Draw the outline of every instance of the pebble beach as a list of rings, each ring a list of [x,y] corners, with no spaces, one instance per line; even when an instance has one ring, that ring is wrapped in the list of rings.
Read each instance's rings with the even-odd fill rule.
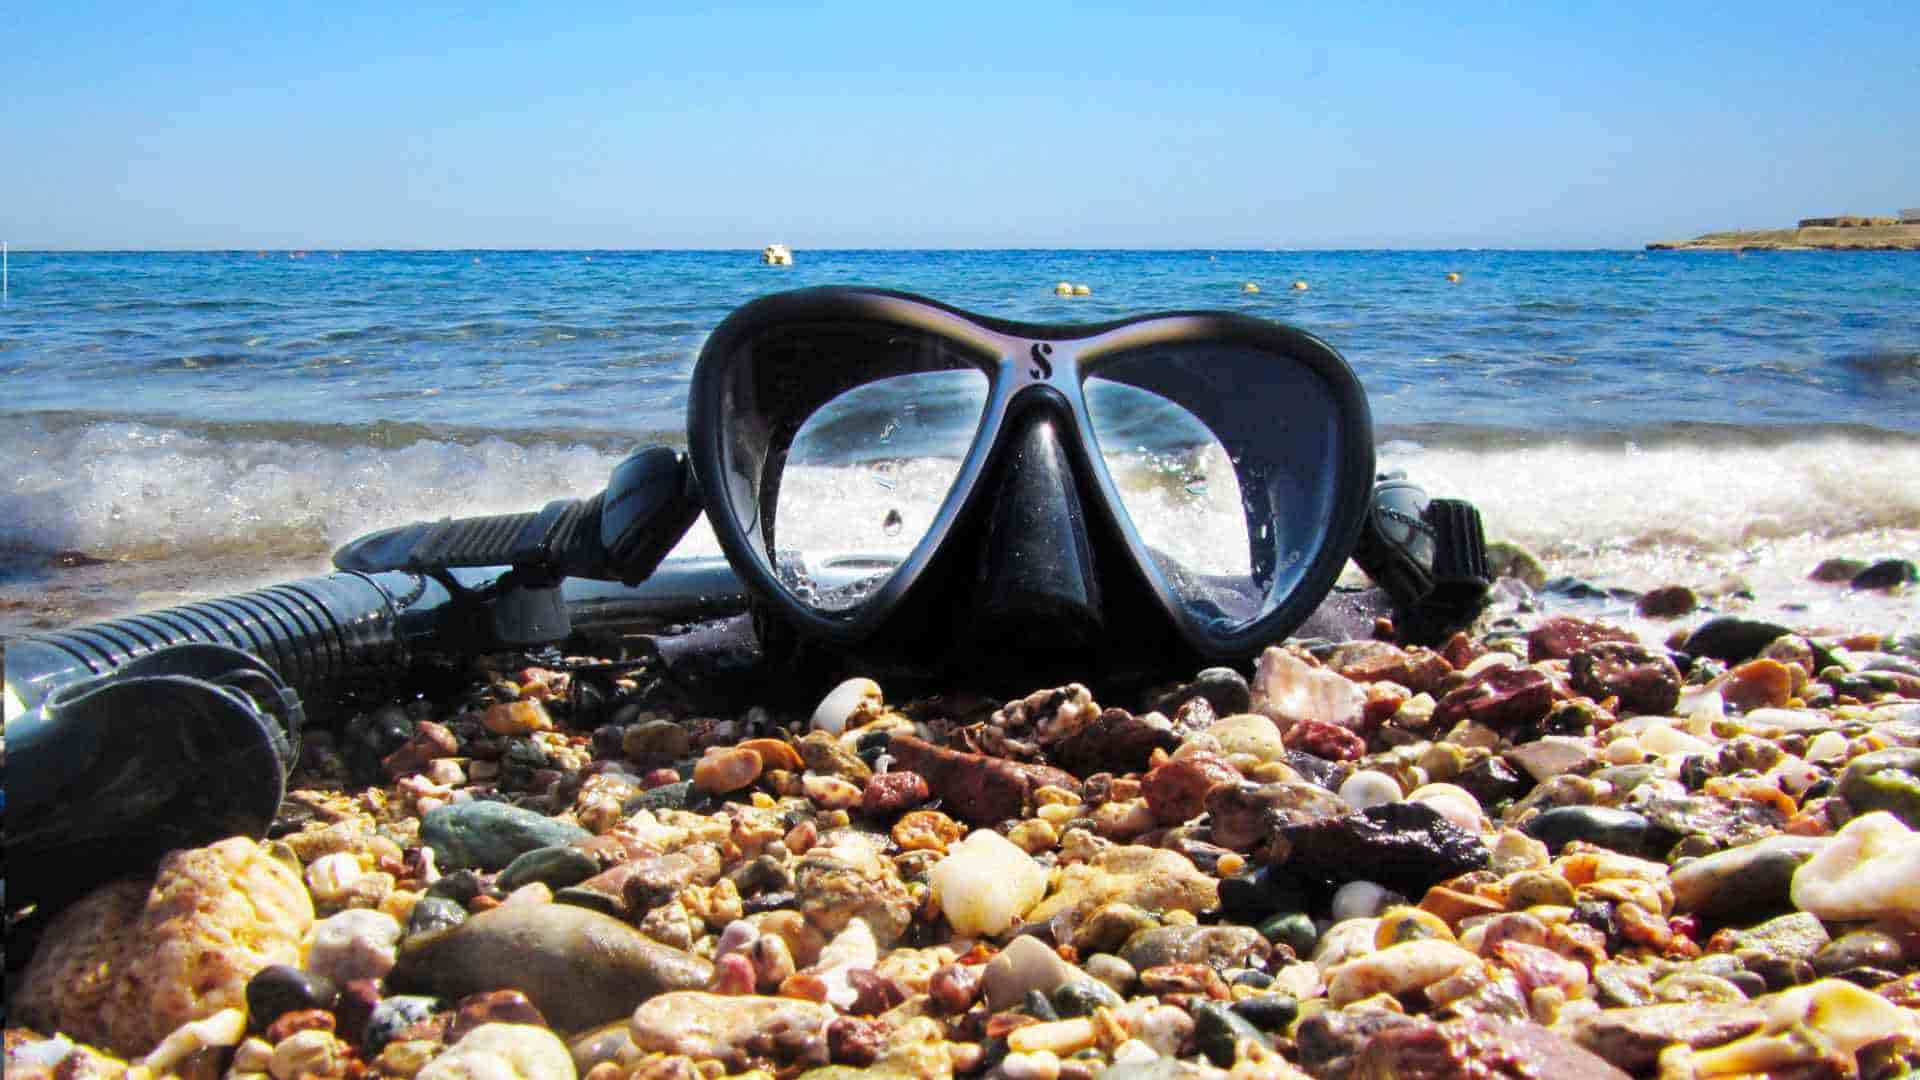
[[[1536,1076],[1901,1076],[1920,1064],[1920,636],[1776,622],[1702,604],[1683,587],[1639,594],[1632,622],[1546,611],[1524,580],[1504,578],[1477,625],[1432,649],[1379,641],[1278,643],[1249,665],[1174,676],[1144,701],[1103,701],[1096,676],[1003,701],[956,693],[898,701],[878,682],[855,678],[820,700],[713,714],[670,701],[644,662],[554,655],[481,657],[443,694],[402,685],[310,730],[270,838],[236,838],[168,856],[153,878],[112,883],[53,916],[30,960],[10,951],[5,1069],[10,1077],[444,1078],[970,1076],[1029,1078]],[[1913,570],[1897,562],[1827,587],[1898,600]]]

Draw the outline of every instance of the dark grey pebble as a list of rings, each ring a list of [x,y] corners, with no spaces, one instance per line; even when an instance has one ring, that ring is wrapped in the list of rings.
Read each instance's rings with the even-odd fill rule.
[[[599,862],[592,856],[574,847],[561,845],[539,848],[518,855],[498,876],[494,885],[503,892],[510,893],[521,886],[533,882],[540,882],[555,890],[577,884],[599,872]]]
[[[1776,639],[1791,632],[1789,628],[1771,623],[1728,616],[1722,616],[1708,621],[1694,630],[1680,650],[1695,657],[1706,656],[1732,664],[1743,662],[1756,656]]]
[[[1791,909],[1790,886],[1795,871],[1830,841],[1826,838],[1782,835],[1696,859],[1675,867],[1670,874],[1677,912],[1720,918],[1748,911]]]
[[[380,783],[386,779],[381,761],[405,744],[412,735],[415,723],[399,705],[386,705],[350,719],[345,726],[341,752],[353,779],[363,785]]]
[[[1258,929],[1272,944],[1288,946],[1297,958],[1307,958],[1317,942],[1320,933],[1308,913],[1296,911],[1274,915],[1260,923]]]
[[[459,925],[467,919],[467,911],[463,905],[449,898],[429,895],[421,898],[415,905],[409,917],[405,934],[410,937],[415,935],[449,929]]]
[[[1244,1039],[1250,1039],[1262,1046],[1272,1048],[1272,1038],[1248,1019],[1229,1008],[1210,1001],[1195,1004],[1190,1011],[1195,1023],[1194,1037],[1197,1047],[1218,1068],[1230,1068],[1235,1061],[1237,1044]]]
[[[1043,1022],[1058,1021],[1061,1017],[1045,994],[1037,989],[1028,989],[1021,1007],[1023,1012]]]
[[[1638,854],[1645,852],[1650,830],[1649,822],[1644,816],[1630,811],[1592,806],[1561,806],[1544,811],[1526,823],[1523,831],[1547,844],[1550,850],[1556,853],[1570,841],[1580,840],[1623,853]]]
[[[443,874],[426,888],[424,896],[444,898],[464,907],[473,899],[486,891],[486,883],[475,870],[463,869]]]
[[[1196,698],[1205,698],[1218,716],[1223,717],[1247,712],[1250,707],[1251,694],[1248,682],[1239,672],[1227,667],[1216,667],[1203,670],[1190,682],[1166,694],[1154,704],[1153,710],[1172,718],[1184,704]]]
[[[1057,988],[1052,994],[1051,1005],[1059,1017],[1066,1018],[1092,1015],[1096,1008],[1118,1008],[1124,1005],[1124,999],[1105,983],[1089,978],[1077,978]]]
[[[1298,1017],[1298,1003],[1293,997],[1283,994],[1266,994],[1250,997],[1234,1003],[1231,1010],[1263,1031],[1282,1031]]]
[[[1865,590],[1887,590],[1910,584],[1920,579],[1920,570],[1913,562],[1902,559],[1888,559],[1876,562],[1862,570],[1850,580],[1850,588]]]
[[[338,989],[330,979],[287,965],[272,965],[258,971],[247,984],[245,993],[250,1027],[261,1031],[284,1013],[312,1009],[331,1010],[338,995]]]
[[[537,848],[561,845],[589,838],[590,834],[579,826],[530,810],[503,803],[475,802],[449,804],[432,810],[423,817],[420,832],[422,844],[434,850],[438,866],[448,870],[471,867],[490,870],[502,868],[523,853]]]
[[[442,1008],[440,1001],[432,996],[402,994],[384,997],[373,1007],[362,1041],[362,1047],[369,1057],[376,1056],[388,1043],[414,1025],[431,1017]]]
[[[1869,752],[1853,759],[1840,774],[1837,786],[1839,794],[1856,813],[1884,810],[1893,814],[1910,828],[1920,827],[1920,748],[1895,747]]]
[[[1903,961],[1903,951],[1898,940],[1883,931],[1864,929],[1850,932],[1828,943],[1813,956],[1811,963],[1817,973],[1824,976],[1837,975],[1852,968],[1869,967],[1888,969],[1901,967]]]
[[[647,790],[627,800],[622,807],[623,813],[629,816],[641,810],[655,811],[665,809],[687,810],[695,795],[691,779],[669,784]]]

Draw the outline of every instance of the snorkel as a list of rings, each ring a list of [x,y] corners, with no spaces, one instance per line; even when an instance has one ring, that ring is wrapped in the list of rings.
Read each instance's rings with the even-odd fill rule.
[[[65,895],[126,866],[65,858],[123,834],[128,861],[151,860],[154,846],[266,831],[297,752],[300,720],[358,681],[391,679],[422,658],[562,646],[591,638],[644,652],[684,694],[703,702],[810,698],[847,673],[1013,694],[1051,680],[1092,677],[1139,688],[1208,664],[1243,662],[1289,634],[1370,637],[1386,614],[1427,638],[1472,621],[1489,581],[1477,513],[1396,480],[1375,487],[1371,422],[1358,380],[1333,348],[1301,331],[1237,315],[1188,311],[1087,326],[1020,324],[978,316],[903,293],[826,288],[768,296],[733,313],[711,336],[694,371],[686,450],[644,446],[615,467],[603,492],[524,513],[403,525],[358,538],[334,553],[337,574],[7,643],[7,688],[27,713],[9,724],[14,773],[41,779],[8,792],[6,840],[14,904]],[[918,503],[903,500],[899,482],[859,487],[832,510],[860,526],[846,542],[823,542],[792,509],[814,497],[820,466],[860,462],[896,480],[906,468],[888,443],[893,427],[861,423],[882,398],[917,416],[953,413],[951,454],[911,477],[929,490]],[[1158,532],[1114,464],[1148,435],[1217,464],[1208,475],[1146,490],[1150,499],[1219,497],[1230,512]],[[136,779],[234,772],[197,802]],[[725,557],[666,558],[702,512]],[[1383,587],[1366,594],[1335,592],[1335,581],[1351,556]],[[65,808],[95,798],[85,829],[61,829]],[[871,441],[835,441],[836,433],[870,431]]]

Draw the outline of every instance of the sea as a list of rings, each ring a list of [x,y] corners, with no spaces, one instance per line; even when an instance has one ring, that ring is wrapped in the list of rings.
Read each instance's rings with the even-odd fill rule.
[[[1675,583],[1695,589],[1709,613],[1743,612],[1805,628],[1909,632],[1920,626],[1915,593],[1862,591],[1808,577],[1827,558],[1920,560],[1920,252],[1388,251],[799,251],[790,267],[764,266],[758,251],[250,251],[175,253],[8,253],[0,336],[0,636],[36,632],[326,571],[333,548],[371,529],[413,521],[524,510],[595,492],[634,446],[683,442],[690,374],[710,330],[751,298],[804,286],[839,284],[903,289],[979,313],[1026,321],[1095,322],[1164,309],[1226,309],[1297,326],[1335,346],[1357,374],[1370,400],[1379,466],[1479,506],[1490,538],[1530,551],[1555,582],[1538,597],[1630,612],[1632,592]],[[1144,442],[1114,468],[1165,469],[1167,460]],[[716,553],[712,532],[696,526],[676,554]],[[829,530],[837,518],[824,481],[812,517]]]

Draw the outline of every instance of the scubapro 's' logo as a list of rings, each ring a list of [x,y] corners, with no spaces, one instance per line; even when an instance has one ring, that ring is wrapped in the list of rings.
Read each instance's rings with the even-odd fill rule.
[[[1053,352],[1052,345],[1044,343],[1034,343],[1030,350],[1030,358],[1036,366],[1030,369],[1030,377],[1043,380],[1050,379],[1053,373],[1051,362],[1046,358]]]

